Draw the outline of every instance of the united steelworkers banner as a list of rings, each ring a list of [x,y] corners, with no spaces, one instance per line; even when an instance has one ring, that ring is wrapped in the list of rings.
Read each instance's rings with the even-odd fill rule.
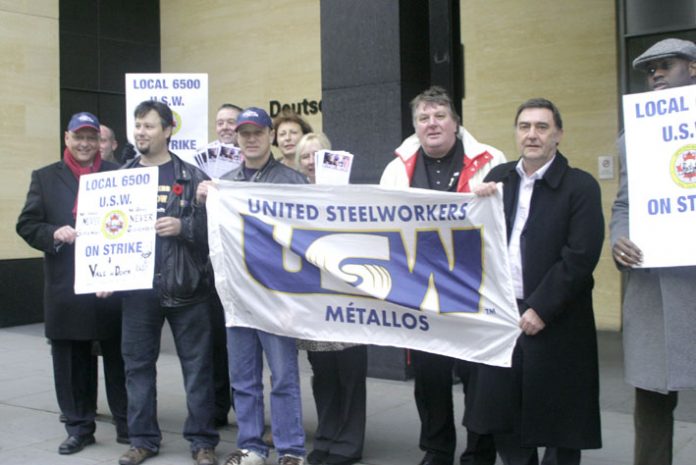
[[[205,148],[208,137],[208,75],[203,73],[154,73],[150,74],[130,73],[125,75],[127,131],[128,140],[134,144],[133,131],[135,120],[133,113],[138,104],[146,100],[160,101],[168,105],[172,111],[175,119],[175,125],[169,145],[169,149],[191,164],[196,164],[194,157],[198,150]]]
[[[696,248],[689,246],[696,234],[696,85],[684,87],[624,96],[624,114],[627,163],[629,187],[629,224],[631,240],[642,249],[644,256],[643,267],[689,266],[696,265]]]
[[[510,280],[501,195],[487,198],[426,190],[399,191],[372,186],[275,185],[219,181],[219,189],[210,189],[208,200],[209,245],[218,290],[226,310],[227,325],[258,328],[272,333],[313,340],[330,340],[412,348],[500,366],[510,366],[512,349],[518,336],[518,312]]]
[[[76,225],[78,236],[75,243],[75,294],[151,288],[154,274],[155,244],[155,225],[157,209],[158,167],[147,167],[134,169],[111,171],[80,176]]]

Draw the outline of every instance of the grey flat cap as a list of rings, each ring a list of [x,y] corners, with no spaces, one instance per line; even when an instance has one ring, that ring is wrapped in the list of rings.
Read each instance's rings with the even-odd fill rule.
[[[677,56],[692,61],[696,61],[696,45],[691,41],[673,38],[669,38],[656,43],[633,61],[633,69],[644,70],[649,62],[659,59]]]

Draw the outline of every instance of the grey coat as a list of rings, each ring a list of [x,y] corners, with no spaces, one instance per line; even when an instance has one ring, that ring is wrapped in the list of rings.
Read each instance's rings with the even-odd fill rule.
[[[692,293],[696,280],[696,267],[683,267],[640,269],[623,269],[626,278],[623,306],[623,333],[625,376],[628,383],[639,388],[660,392],[696,389],[696,301]],[[613,206],[610,227],[612,247],[621,236],[629,237],[629,207],[625,141],[623,134],[618,141],[620,164],[619,189]]]

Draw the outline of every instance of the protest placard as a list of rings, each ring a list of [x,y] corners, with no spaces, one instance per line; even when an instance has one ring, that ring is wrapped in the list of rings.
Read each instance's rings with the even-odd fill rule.
[[[158,171],[157,166],[124,170],[110,171],[80,176],[76,222],[77,237],[75,245],[75,294],[82,294],[103,291],[115,291],[152,288],[155,254],[155,222],[157,218],[157,203]]]
[[[624,113],[629,202],[629,219],[630,237],[644,253],[643,267],[696,266],[696,249],[687,246],[696,234],[696,85],[624,96]]]
[[[172,111],[175,119],[175,124],[169,144],[169,149],[189,163],[195,164],[195,156],[197,152],[205,147],[208,136],[208,74],[196,73],[155,73],[149,74],[127,73],[125,77],[126,101],[126,124],[128,140],[134,144],[133,131],[135,120],[133,113],[138,104],[146,100],[152,100],[159,101],[168,105]]]

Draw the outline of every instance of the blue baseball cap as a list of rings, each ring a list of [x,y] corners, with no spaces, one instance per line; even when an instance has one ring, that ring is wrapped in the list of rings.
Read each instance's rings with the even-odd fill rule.
[[[85,128],[89,128],[93,129],[98,132],[100,131],[100,125],[99,121],[96,116],[88,112],[81,112],[75,114],[72,116],[68,125],[68,131],[75,132],[80,129]]]
[[[243,124],[251,124],[262,128],[264,127],[273,128],[273,124],[271,119],[264,109],[256,107],[249,107],[240,114],[237,120],[236,132]]]

